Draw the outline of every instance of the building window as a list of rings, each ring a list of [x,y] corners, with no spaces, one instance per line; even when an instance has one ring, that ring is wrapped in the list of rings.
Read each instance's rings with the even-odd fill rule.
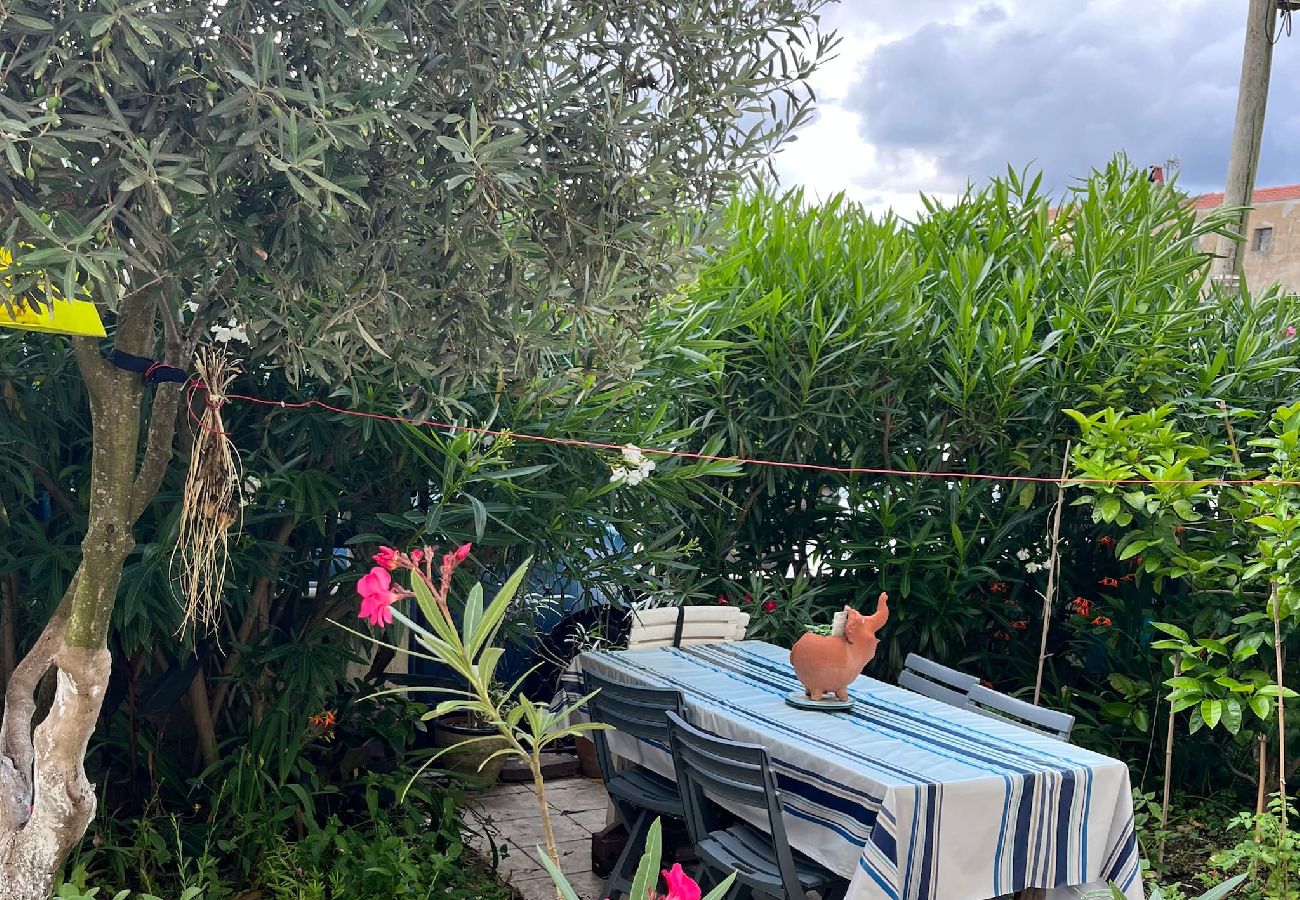
[[[1261,227],[1254,229],[1251,242],[1251,250],[1255,252],[1264,253],[1268,253],[1271,246],[1273,227]]]

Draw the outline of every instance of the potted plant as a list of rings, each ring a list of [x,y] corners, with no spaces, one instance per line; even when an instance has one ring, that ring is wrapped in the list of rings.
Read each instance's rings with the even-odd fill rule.
[[[432,730],[434,747],[439,750],[438,767],[461,776],[472,786],[486,787],[496,783],[507,761],[509,743],[496,726],[474,711],[462,711],[444,715],[434,721]]]

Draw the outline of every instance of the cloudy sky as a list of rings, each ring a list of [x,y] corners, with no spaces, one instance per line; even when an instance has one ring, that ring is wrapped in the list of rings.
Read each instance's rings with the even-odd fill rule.
[[[1222,189],[1240,70],[1247,0],[979,0],[970,4],[939,0],[843,0],[822,19],[844,37],[837,58],[815,77],[819,114],[777,158],[777,170],[785,186],[801,185],[818,197],[842,191],[873,209],[915,213],[918,192],[947,196],[1014,166],[1039,168],[1055,194],[1122,149],[1139,165],[1163,164],[1170,156],[1181,160],[1180,186],[1195,193]],[[1258,186],[1300,183],[1300,14],[1294,38],[1282,36],[1276,51]]]

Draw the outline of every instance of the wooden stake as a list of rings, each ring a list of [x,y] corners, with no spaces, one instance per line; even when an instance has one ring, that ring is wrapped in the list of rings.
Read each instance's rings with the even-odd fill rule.
[[[1059,534],[1065,484],[1069,471],[1071,447],[1071,442],[1067,441],[1054,511],[1049,556],[1049,570],[1047,586],[1043,595],[1044,603],[1042,617],[1040,648],[1033,701],[1036,706],[1040,703],[1051,614],[1058,582],[1059,554]]]
[[[1167,729],[1161,817],[1161,831],[1158,843],[1157,859],[1161,864],[1164,860],[1164,853],[1170,805],[1172,756],[1175,732],[1175,722],[1176,718],[1171,701]],[[1173,671],[1174,677],[1179,677],[1181,670],[1181,655],[1175,657]]]

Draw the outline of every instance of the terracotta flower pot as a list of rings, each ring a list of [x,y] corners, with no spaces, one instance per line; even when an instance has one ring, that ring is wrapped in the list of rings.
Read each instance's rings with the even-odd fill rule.
[[[599,766],[598,758],[594,742],[588,738],[579,735],[575,741],[581,776],[590,779],[600,779],[602,775]]]
[[[485,760],[507,747],[508,743],[495,728],[483,726],[473,722],[464,716],[451,716],[435,721],[433,729],[434,746],[440,749],[456,746],[474,738],[488,738],[448,752],[439,757],[435,765],[439,768],[462,775],[468,784],[486,787],[496,783],[507,761],[507,756],[501,754],[484,765]]]

